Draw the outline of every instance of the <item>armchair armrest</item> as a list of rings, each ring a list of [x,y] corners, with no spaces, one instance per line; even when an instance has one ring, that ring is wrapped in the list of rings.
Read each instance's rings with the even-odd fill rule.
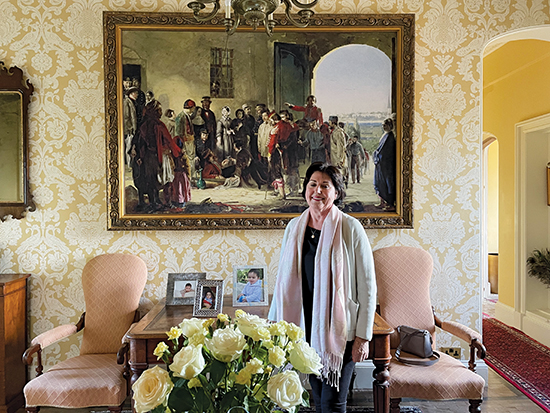
[[[77,332],[77,326],[70,324],[65,324],[54,328],[36,336],[31,342],[31,346],[38,345],[43,349],[56,342],[68,337]]]
[[[68,324],[59,326],[38,335],[31,341],[31,345],[24,353],[22,357],[23,364],[31,365],[33,361],[33,355],[37,353],[37,366],[36,371],[38,375],[42,374],[43,369],[41,357],[42,349],[58,341],[68,337],[84,328],[84,322],[85,312],[80,318],[76,325]]]
[[[459,323],[451,321],[442,321],[440,328],[445,331],[446,331],[467,342],[470,343],[475,340],[478,340],[481,344],[482,340],[481,334],[480,334],[474,330]]]
[[[475,364],[476,356],[480,359],[484,359],[486,355],[486,350],[482,342],[482,338],[481,334],[474,330],[459,323],[451,321],[441,321],[434,313],[434,317],[436,326],[469,343],[470,348],[469,369],[475,372],[476,362]]]

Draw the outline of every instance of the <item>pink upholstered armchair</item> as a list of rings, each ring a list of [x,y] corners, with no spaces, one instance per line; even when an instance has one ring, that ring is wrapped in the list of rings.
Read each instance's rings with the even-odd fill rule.
[[[475,373],[475,363],[476,351],[479,358],[485,358],[485,349],[482,344],[480,334],[473,330],[458,323],[441,321],[434,315],[430,299],[429,288],[432,275],[433,263],[431,255],[422,249],[407,247],[388,247],[374,251],[374,257],[380,309],[380,314],[387,323],[396,330],[391,337],[392,355],[399,344],[399,337],[396,329],[400,324],[427,330],[432,334],[435,351],[436,349],[436,326],[466,341],[470,346],[469,370],[460,361],[440,352],[441,360],[430,366],[415,366],[403,364],[392,357],[389,369],[390,373],[390,385],[391,413],[399,412],[399,404],[402,398],[413,398],[433,400],[456,399],[468,399],[470,403],[469,412],[481,412],[484,384],[483,378]]]
[[[68,408],[107,407],[113,412],[120,412],[128,393],[124,362],[128,346],[122,346],[122,338],[137,318],[137,311],[141,295],[147,279],[147,269],[145,263],[139,257],[125,254],[106,254],[91,259],[83,268],[82,279],[86,309],[77,325],[62,325],[39,335],[32,340],[31,346],[23,356],[23,361],[28,364],[32,363],[33,355],[37,354],[38,366],[36,370],[39,376],[27,383],[24,389],[27,412],[37,412],[41,406]],[[84,328],[80,351],[80,355],[58,363],[42,375],[41,352],[45,347],[73,334]]]

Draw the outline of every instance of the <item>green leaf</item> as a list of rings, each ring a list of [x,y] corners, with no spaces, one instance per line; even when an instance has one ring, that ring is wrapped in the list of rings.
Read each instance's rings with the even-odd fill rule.
[[[226,364],[219,361],[218,360],[214,360],[211,365],[210,374],[210,381],[216,385],[221,381],[224,376],[226,372]]]
[[[208,380],[203,374],[199,374],[197,377],[199,378],[204,389],[207,389],[210,393],[213,392],[216,387],[216,384],[211,381]]]
[[[200,412],[205,412],[209,410],[211,410],[212,402],[210,395],[206,393],[205,389],[203,388],[198,388],[197,394],[196,394],[195,398],[195,402],[197,406],[197,410]]]
[[[151,409],[151,413],[165,413],[166,408],[165,407],[165,406],[161,404],[162,405],[160,405],[156,407],[152,410]]]
[[[187,387],[174,387],[171,392],[168,401],[168,405],[171,409],[177,413],[180,412],[191,411],[193,408],[193,396],[190,391]]]
[[[309,407],[310,405],[310,400],[309,402],[310,395],[308,391],[307,390],[303,390],[305,391],[302,394],[302,405],[306,407]]]
[[[239,393],[236,389],[234,389],[225,394],[220,403],[221,410],[226,413],[230,408],[235,406],[239,406],[240,404],[238,399]]]
[[[174,385],[174,387],[187,387],[186,384],[189,381],[183,378],[179,378],[174,376],[173,378],[172,376],[172,381]]]

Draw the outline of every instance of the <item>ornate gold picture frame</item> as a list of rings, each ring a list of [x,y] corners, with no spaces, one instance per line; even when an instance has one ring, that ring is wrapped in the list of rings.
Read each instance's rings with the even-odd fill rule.
[[[301,185],[307,165],[319,156],[331,162],[331,135],[340,127],[350,146],[356,134],[361,148],[352,154],[348,145],[346,165],[341,166],[347,177],[347,195],[343,210],[359,219],[365,228],[412,228],[412,144],[414,97],[414,14],[352,15],[316,15],[306,29],[285,25],[285,16],[273,16],[278,23],[272,37],[243,25],[233,35],[227,36],[221,19],[199,24],[191,14],[173,13],[104,12],[104,32],[108,230],[163,229],[280,229],[308,206],[301,196]],[[249,114],[255,118],[260,114],[261,104],[267,106],[270,126],[285,108],[290,115],[294,137],[270,147],[260,136],[259,125],[245,127]],[[323,134],[322,143],[317,142],[306,132],[314,130],[307,103],[314,100],[320,114],[314,121]],[[209,124],[202,112],[212,111],[216,119],[215,127]],[[160,119],[143,124],[154,113],[161,115]],[[132,123],[131,103],[139,120]],[[385,119],[391,119],[391,127],[384,126]],[[230,138],[232,144],[224,148],[225,140]],[[267,148],[269,155],[263,156],[262,148]]]

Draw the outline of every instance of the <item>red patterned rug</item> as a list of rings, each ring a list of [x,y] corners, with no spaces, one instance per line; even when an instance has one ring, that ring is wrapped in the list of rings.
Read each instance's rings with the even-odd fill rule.
[[[485,362],[499,374],[532,400],[544,410],[550,413],[550,349],[529,337],[522,332],[503,323],[493,318],[483,318],[483,341],[487,351]]]

